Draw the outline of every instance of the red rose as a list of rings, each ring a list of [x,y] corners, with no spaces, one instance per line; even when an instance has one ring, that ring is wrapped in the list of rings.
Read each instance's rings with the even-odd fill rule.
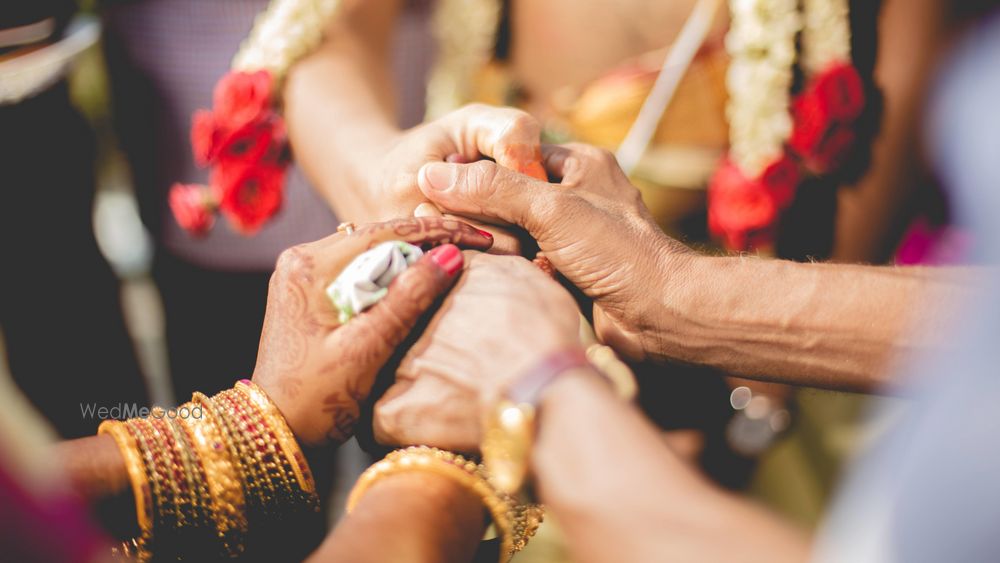
[[[824,174],[834,171],[843,164],[850,152],[855,139],[855,134],[850,123],[834,120],[819,97],[815,94],[798,98],[793,105],[794,127],[788,142],[789,146],[803,161],[808,169],[815,174]]]
[[[266,113],[270,111],[272,98],[273,78],[269,72],[261,70],[256,72],[229,72],[217,83],[213,98],[215,117],[223,127],[230,131],[239,130],[248,125],[262,120]]]
[[[261,228],[263,224],[280,210],[283,200],[283,188],[285,171],[283,167],[255,164],[245,165],[238,163],[216,166],[212,176],[213,188],[221,195],[220,210],[238,232],[247,235],[253,234]]]
[[[713,235],[722,239],[725,246],[733,250],[748,250],[755,244],[761,243],[766,233],[771,233],[781,208],[775,190],[770,189],[761,179],[750,179],[733,163],[727,159],[717,170],[710,183],[708,193],[708,217],[709,229]]]
[[[813,153],[805,157],[805,165],[816,174],[828,173],[839,168],[845,162],[853,147],[856,136],[852,128],[846,125],[838,125],[831,129]]]
[[[176,220],[181,227],[195,235],[204,235],[212,226],[214,222],[214,209],[215,199],[207,186],[199,185],[188,185],[177,183],[172,186],[169,192],[168,199],[169,205]]]
[[[832,119],[843,121],[852,121],[858,118],[864,107],[865,101],[865,95],[862,81],[856,68],[851,63],[836,63],[819,74],[813,79],[808,89],[819,98]]]
[[[800,181],[800,175],[799,168],[795,161],[787,155],[784,155],[764,169],[760,176],[760,181],[766,188],[771,195],[779,209],[783,209],[791,203],[795,195],[796,189]]]
[[[227,132],[220,145],[216,158],[219,165],[237,162],[251,165],[261,161],[264,157],[278,148],[272,149],[272,145],[277,143],[274,138],[274,128],[270,121],[249,124],[237,130]]]
[[[792,104],[792,113],[794,122],[793,129],[788,141],[788,146],[803,159],[814,153],[833,124],[834,120],[822,100],[815,92],[807,91],[796,97]]]
[[[220,129],[213,113],[206,110],[197,110],[192,119],[191,140],[194,157],[197,164],[201,166],[206,166],[214,161],[220,149],[222,131]]]

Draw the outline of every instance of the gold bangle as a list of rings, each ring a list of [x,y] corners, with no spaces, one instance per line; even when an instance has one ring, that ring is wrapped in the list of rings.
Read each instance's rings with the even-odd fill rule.
[[[176,514],[173,510],[174,502],[173,491],[170,487],[168,472],[163,463],[164,449],[157,443],[149,420],[142,418],[135,418],[125,421],[125,425],[136,441],[142,458],[151,487],[153,503],[153,540],[152,551],[160,556],[165,546],[175,547],[175,539],[170,535],[177,529]]]
[[[316,485],[304,455],[281,412],[261,388],[249,380],[240,380],[234,388],[247,395],[251,404],[255,406],[264,417],[264,421],[277,438],[279,446],[291,463],[293,471],[301,489],[311,496],[315,496],[316,490]]]
[[[213,422],[211,412],[206,412],[206,418],[196,423],[185,421],[195,446],[195,450],[202,461],[211,498],[211,510],[215,523],[217,535],[227,555],[233,557],[242,553],[245,546],[244,542],[248,527],[245,509],[245,499],[240,479],[220,430]],[[192,400],[203,407],[208,401],[206,395],[195,392]]]
[[[191,507],[192,525],[199,531],[205,529],[213,524],[210,512],[211,508],[211,497],[206,485],[206,477],[200,461],[196,455],[191,438],[186,429],[177,419],[168,417],[163,423],[171,434],[176,445],[176,455],[179,459],[188,492],[188,502]],[[190,406],[182,405],[190,412]]]
[[[241,437],[238,446],[242,449],[240,464],[257,466],[258,479],[265,482],[270,493],[270,498],[266,498],[261,491],[259,501],[262,514],[279,513],[283,509],[295,506],[301,498],[297,493],[299,487],[292,469],[290,461],[286,462],[280,453],[277,444],[277,438],[270,432],[263,419],[263,415],[249,404],[249,399],[243,394],[231,389],[220,393],[212,399],[227,409],[233,426],[233,432]]]
[[[141,562],[149,561],[152,556],[149,547],[152,537],[152,496],[149,483],[138,447],[134,438],[121,421],[113,420],[106,420],[99,425],[98,435],[110,435],[117,445],[122,455],[133,492],[138,525],[141,535],[130,542],[134,547],[134,552],[130,551]],[[125,550],[127,544],[122,544]]]
[[[491,484],[482,466],[459,455],[451,452],[425,446],[413,446],[391,452],[382,460],[369,467],[358,479],[348,498],[346,506],[347,513],[352,512],[366,492],[378,481],[387,477],[412,471],[424,471],[434,473],[450,479],[479,497],[491,515],[501,541],[500,560],[505,561],[526,546],[530,537],[534,535],[543,518],[543,511],[539,505],[518,505],[511,496],[500,493]]]

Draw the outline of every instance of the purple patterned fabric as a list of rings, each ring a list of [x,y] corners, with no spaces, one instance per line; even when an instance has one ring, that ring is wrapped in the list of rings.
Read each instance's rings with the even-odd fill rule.
[[[148,185],[135,186],[142,193],[154,189],[161,227],[157,238],[175,255],[208,269],[235,271],[269,271],[281,250],[298,243],[319,239],[333,232],[339,222],[322,199],[314,192],[298,169],[294,166],[289,177],[286,204],[282,212],[256,236],[247,238],[235,233],[222,220],[204,239],[194,239],[180,229],[170,215],[166,203],[167,191],[174,181],[205,183],[208,172],[196,167],[191,156],[189,136],[190,117],[196,109],[210,107],[213,85],[227,70],[231,58],[250,29],[255,16],[267,6],[267,0],[138,0],[113,4],[107,11],[108,30],[121,44],[129,61],[150,83],[155,93],[153,130],[155,153],[154,171]],[[433,50],[433,41],[428,30],[428,2],[415,2],[408,6],[400,23],[395,46],[395,68],[400,91],[401,124],[409,127],[422,119],[426,77]],[[118,87],[127,93],[130,84]]]

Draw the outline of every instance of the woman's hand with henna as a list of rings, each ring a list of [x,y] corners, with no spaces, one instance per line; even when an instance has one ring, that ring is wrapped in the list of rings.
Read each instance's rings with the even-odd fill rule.
[[[442,218],[414,218],[360,226],[352,234],[338,233],[319,241],[293,247],[281,255],[270,283],[267,308],[253,380],[265,390],[282,412],[295,435],[303,445],[316,446],[330,441],[341,442],[350,437],[359,412],[359,403],[367,397],[376,374],[424,311],[451,286],[463,263],[463,256],[455,245],[482,250],[488,249],[492,241],[474,228],[461,222]],[[338,314],[325,291],[326,287],[358,255],[382,242],[399,240],[423,247],[436,246],[420,260],[393,281],[385,298],[344,325],[338,323]]]
[[[486,160],[470,164],[433,163],[423,166],[419,176],[420,189],[437,207],[455,214],[503,225],[518,224],[530,233],[556,269],[594,301],[594,325],[599,337],[623,355],[635,359],[645,359],[650,347],[646,340],[657,331],[660,318],[656,305],[663,298],[662,281],[666,274],[693,255],[686,247],[663,234],[644,205],[639,192],[627,179],[611,153],[587,145],[543,146],[544,162],[550,177],[561,179],[560,183],[549,183],[511,172]]]
[[[396,381],[375,404],[374,430],[376,439],[381,443],[402,445],[424,444],[462,451],[473,451],[478,448],[480,419],[484,408],[492,404],[508,383],[536,365],[553,352],[580,346],[580,316],[574,300],[564,289],[534,265],[521,257],[466,253],[466,270],[420,338],[407,353],[396,373]]]

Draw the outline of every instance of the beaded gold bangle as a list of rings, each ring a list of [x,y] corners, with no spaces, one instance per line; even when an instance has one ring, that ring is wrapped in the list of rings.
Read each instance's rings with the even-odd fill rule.
[[[348,513],[352,512],[366,492],[377,482],[389,476],[414,471],[426,471],[446,477],[478,496],[491,515],[501,541],[500,560],[505,561],[526,546],[530,537],[534,535],[543,518],[543,512],[541,506],[518,504],[511,496],[501,493],[491,485],[483,466],[451,452],[425,446],[414,446],[392,452],[383,459],[369,467],[359,478],[349,495],[346,507]]]
[[[179,480],[183,479],[188,494],[185,505],[189,506],[190,525],[195,531],[196,536],[213,526],[212,517],[210,513],[211,501],[210,494],[207,488],[205,474],[200,461],[194,451],[194,447],[186,428],[175,418],[168,418],[160,421],[165,431],[171,434],[175,447],[175,456],[179,458],[181,474],[175,477]],[[196,545],[203,543],[195,541]]]
[[[142,563],[150,560],[153,554],[148,550],[152,537],[152,495],[144,464],[139,453],[135,439],[127,429],[124,423],[114,420],[108,420],[101,423],[98,429],[98,435],[110,435],[116,443],[122,455],[133,492],[138,525],[141,536],[123,544],[121,548],[123,552],[133,555]]]
[[[245,509],[245,499],[237,467],[233,463],[225,441],[209,410],[205,409],[205,419],[196,422],[184,420],[193,439],[195,450],[202,461],[211,498],[211,510],[218,538],[222,543],[224,551],[228,556],[238,556],[244,549],[244,542],[248,527]],[[195,392],[193,396],[193,402],[203,407],[209,400],[205,395]]]
[[[124,421],[128,431],[133,435],[144,463],[151,487],[153,503],[153,542],[152,550],[159,554],[165,546],[176,547],[174,539],[171,535],[177,528],[176,515],[173,509],[174,504],[173,491],[169,489],[170,481],[164,458],[164,449],[156,442],[150,423],[147,419],[137,418]]]
[[[261,414],[244,403],[248,400],[245,395],[231,390],[220,392],[212,399],[228,412],[227,422],[234,427],[233,433],[241,437],[237,443],[240,450],[240,464],[256,467],[258,481],[266,485],[266,493],[259,485],[257,504],[262,513],[278,512],[283,508],[293,507],[300,498],[295,492],[299,488],[290,463],[286,464],[278,452],[277,439],[269,432]]]
[[[262,389],[254,383],[244,379],[236,384],[235,389],[245,394],[249,399],[251,404],[255,406],[264,417],[265,422],[278,439],[278,444],[285,455],[291,462],[292,468],[302,490],[314,496],[316,489],[316,485],[304,455],[280,411]]]

